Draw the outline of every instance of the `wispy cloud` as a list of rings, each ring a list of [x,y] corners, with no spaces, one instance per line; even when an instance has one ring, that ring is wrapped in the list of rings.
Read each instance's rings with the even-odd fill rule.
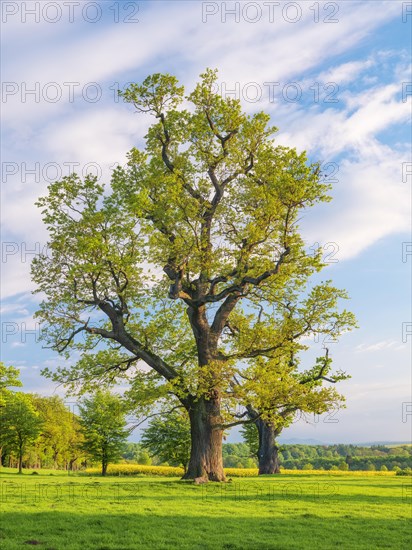
[[[405,344],[401,344],[399,341],[393,340],[384,340],[372,344],[368,344],[364,343],[356,346],[355,351],[358,352],[370,352],[381,351],[390,349],[396,351],[404,349],[406,346]]]

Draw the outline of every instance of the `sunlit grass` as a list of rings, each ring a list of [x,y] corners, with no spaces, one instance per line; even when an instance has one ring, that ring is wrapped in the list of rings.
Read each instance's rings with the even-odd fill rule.
[[[199,549],[326,550],[334,548],[369,550],[374,549],[407,549],[411,542],[409,522],[411,515],[412,487],[410,478],[401,478],[379,472],[351,473],[302,471],[272,476],[233,479],[230,483],[197,485],[168,477],[103,477],[63,473],[52,476],[48,473],[16,475],[2,469],[0,475],[2,514],[0,533],[2,550],[19,550],[33,543],[46,550],[95,550],[175,549],[190,550]]]

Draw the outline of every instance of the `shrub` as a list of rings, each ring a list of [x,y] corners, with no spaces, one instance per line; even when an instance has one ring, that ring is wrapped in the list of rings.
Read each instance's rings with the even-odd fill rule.
[[[140,452],[137,457],[137,463],[141,465],[151,465],[152,462],[149,453],[145,450],[144,450]]]
[[[396,475],[399,476],[411,476],[412,474],[412,469],[410,468],[404,468],[406,469],[401,469],[397,471],[396,470]]]

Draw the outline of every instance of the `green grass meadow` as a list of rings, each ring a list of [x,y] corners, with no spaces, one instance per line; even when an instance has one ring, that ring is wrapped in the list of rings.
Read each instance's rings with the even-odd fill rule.
[[[42,471],[37,476],[27,472],[20,476],[4,468],[0,474],[1,498],[0,547],[4,550],[15,550],[34,546],[46,550],[147,550],[180,549],[184,550],[207,549],[245,550],[348,549],[406,549],[412,547],[412,481],[410,477],[390,476],[294,474],[249,478],[236,478],[230,483],[198,485],[168,477],[101,477]]]

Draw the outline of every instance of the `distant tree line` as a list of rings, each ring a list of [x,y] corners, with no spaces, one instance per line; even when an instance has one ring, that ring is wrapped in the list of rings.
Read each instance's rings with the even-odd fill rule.
[[[412,447],[408,445],[392,447],[383,446],[361,447],[354,445],[339,444],[326,446],[318,445],[314,446],[310,445],[285,445],[280,447],[279,456],[281,466],[287,469],[322,469],[329,470],[333,469],[370,471],[377,470],[392,470],[398,468],[410,468],[412,464]]]
[[[76,469],[86,461],[86,454],[80,449],[84,439],[78,417],[72,413],[65,405],[62,399],[57,396],[47,397],[20,392],[16,392],[8,396],[0,411],[0,430],[1,464],[8,467],[31,468]]]
[[[320,446],[306,445],[281,445],[279,449],[280,466],[286,469],[304,470],[308,469],[341,470],[381,471],[411,468],[412,464],[412,446],[405,445],[393,447],[382,446],[362,447],[341,444],[337,445]],[[257,468],[258,462],[247,443],[225,443],[223,447],[223,454],[224,468]],[[141,443],[127,443],[122,457],[125,461],[141,464],[165,465],[176,466],[183,465],[178,460],[168,459],[165,455],[161,457],[149,453]]]
[[[130,432],[127,428],[126,415],[126,406],[120,397],[105,390],[97,391],[90,397],[83,398],[79,403],[76,413],[68,408],[62,398],[58,396],[47,397],[20,391],[13,391],[11,387],[21,387],[18,370],[0,363],[0,462],[2,466],[17,467],[22,474],[22,468],[44,468],[74,470],[84,467],[88,464],[100,463],[104,476],[109,462],[115,462],[121,459],[121,454],[124,450],[124,444]]]

